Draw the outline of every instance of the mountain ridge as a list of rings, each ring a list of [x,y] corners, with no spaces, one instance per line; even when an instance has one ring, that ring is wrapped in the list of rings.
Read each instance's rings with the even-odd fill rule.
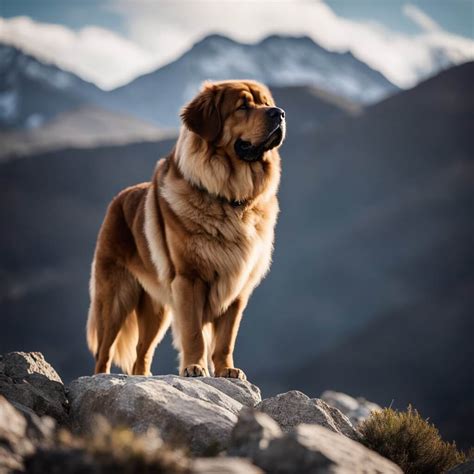
[[[194,96],[204,80],[241,79],[254,79],[264,82],[270,86],[282,86],[311,85],[358,103],[372,102],[399,90],[381,74],[355,58],[352,54],[331,52],[321,47],[308,37],[299,37],[276,35],[270,36],[257,43],[241,43],[222,35],[215,34],[206,37],[196,43],[180,57],[155,71],[142,75],[126,85],[113,90],[111,94],[121,106],[137,114],[159,124],[168,126],[177,124],[176,118],[180,107]]]

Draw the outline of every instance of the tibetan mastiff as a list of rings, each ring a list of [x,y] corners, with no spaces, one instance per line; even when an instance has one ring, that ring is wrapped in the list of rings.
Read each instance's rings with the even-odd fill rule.
[[[277,195],[280,176],[280,160],[278,149],[285,137],[285,112],[276,106],[268,89],[262,84],[251,81],[224,81],[204,84],[200,92],[181,112],[182,124],[176,145],[168,157],[158,161],[151,181],[130,187],[119,193],[110,204],[99,233],[91,272],[90,291],[91,301],[87,326],[88,346],[96,358],[95,373],[109,372],[113,362],[128,374],[149,375],[154,350],[172,324],[174,345],[180,354],[180,376],[213,376],[245,379],[244,371],[234,366],[233,351],[241,317],[252,291],[268,271],[271,261],[275,225],[279,209]]]

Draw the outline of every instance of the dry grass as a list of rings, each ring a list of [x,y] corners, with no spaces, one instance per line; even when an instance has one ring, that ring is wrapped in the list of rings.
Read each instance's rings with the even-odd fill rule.
[[[189,459],[182,450],[176,449],[164,443],[156,430],[151,430],[146,433],[138,435],[125,428],[112,428],[103,420],[98,420],[96,428],[91,436],[83,437],[78,437],[65,430],[59,431],[54,442],[41,448],[25,462],[26,472],[32,474],[80,474],[84,473],[103,474],[133,474],[137,473],[150,474],[184,474],[189,472]]]
[[[405,474],[431,474],[444,473],[449,469],[466,460],[466,456],[458,450],[454,442],[448,443],[442,440],[436,427],[421,417],[417,411],[410,406],[407,411],[401,412],[388,408],[379,412],[375,412],[360,426],[361,442],[366,446],[399,465]]]

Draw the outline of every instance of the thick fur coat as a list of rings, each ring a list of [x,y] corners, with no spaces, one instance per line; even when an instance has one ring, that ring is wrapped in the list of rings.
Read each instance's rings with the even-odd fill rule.
[[[127,373],[149,375],[154,351],[171,323],[175,345],[180,355],[180,374],[186,376],[213,375],[245,379],[244,372],[234,366],[233,351],[242,313],[253,290],[264,277],[270,266],[278,208],[277,193],[280,177],[280,158],[277,150],[285,135],[284,112],[276,106],[266,86],[250,81],[227,81],[205,84],[198,96],[183,109],[181,130],[175,147],[169,156],[158,162],[151,182],[136,185],[124,190],[115,197],[109,207],[99,234],[92,267],[90,286],[91,302],[87,327],[88,344],[96,359],[95,373],[109,372],[113,361]]]

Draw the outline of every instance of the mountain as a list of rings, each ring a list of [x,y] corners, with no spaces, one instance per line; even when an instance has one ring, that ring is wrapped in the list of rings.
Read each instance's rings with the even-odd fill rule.
[[[115,104],[139,116],[164,126],[176,126],[179,109],[195,95],[204,80],[217,80],[243,78],[259,80],[272,86],[311,85],[332,94],[346,98],[357,103],[372,103],[398,90],[381,74],[373,70],[349,53],[336,53],[325,50],[308,37],[269,36],[257,44],[243,44],[219,35],[212,35],[206,37],[175,61],[151,73],[141,76],[130,83],[111,92]]]
[[[363,106],[357,103],[328,92],[314,86],[271,86],[271,91],[276,103],[285,110],[287,121],[291,124],[295,120],[300,131],[304,130],[311,131],[328,123],[344,116],[359,116],[363,111]]]
[[[474,79],[474,62],[444,72],[412,89],[367,108],[357,119],[345,118],[325,129],[293,135],[285,146],[286,165],[281,192],[282,207],[273,271],[265,283],[271,285],[265,295],[266,311],[273,316],[265,334],[275,347],[292,347],[281,364],[288,366],[279,379],[263,369],[254,377],[270,391],[279,391],[291,386],[315,395],[329,388],[367,397],[382,405],[404,408],[411,403],[434,422],[448,439],[455,439],[463,448],[474,442],[471,427],[474,420],[474,378],[472,345],[474,296],[474,252],[472,248],[474,195],[473,139],[470,124],[474,102],[474,94],[470,85]],[[291,301],[300,302],[294,310],[279,292],[285,285],[290,286]]]
[[[106,92],[70,73],[50,64],[46,64],[14,47],[0,44],[0,129],[32,129],[44,124],[61,113],[72,111],[83,106],[90,106],[130,115],[166,128],[179,126],[179,110],[196,92],[205,79],[253,78],[266,82],[277,90],[287,87],[292,88],[291,101],[287,91],[289,108],[300,108],[305,102],[303,97],[306,93],[311,105],[316,99],[321,101],[321,114],[313,115],[307,127],[325,120],[330,110],[345,110],[351,113],[359,108],[361,103],[371,102],[397,90],[383,76],[348,54],[332,53],[322,48],[306,37],[289,37],[271,36],[256,44],[241,44],[223,36],[213,35],[203,39],[177,60],[152,73],[140,77],[125,86],[110,92]]]
[[[157,141],[176,134],[175,130],[163,130],[152,124],[122,113],[113,112],[89,105],[82,105],[77,108],[60,113],[47,122],[32,129],[0,130],[0,141],[2,145],[0,152],[0,160],[67,148],[92,148],[104,145],[115,145],[141,141]]]
[[[357,333],[350,336],[318,356],[293,369],[284,376],[285,384],[310,393],[320,393],[329,387],[339,391],[347,390],[352,394],[378,400],[381,405],[402,409],[411,404],[440,429],[445,439],[454,441],[463,448],[469,448],[473,442],[471,426],[474,419],[474,379],[472,337],[474,330],[473,306],[474,280],[471,276],[466,280],[461,272],[457,280],[441,288],[425,299],[420,299],[414,304],[404,304],[387,314],[382,314]],[[307,377],[308,373],[318,374],[316,377]],[[463,270],[461,265],[451,270]],[[438,255],[433,255],[433,262],[437,260]],[[434,271],[438,268],[427,268]]]
[[[105,101],[106,94],[94,85],[83,80],[71,73],[65,71],[53,65],[44,63],[14,47],[0,43],[0,128],[33,128],[49,120],[57,114],[77,107],[85,103],[95,103]]]
[[[401,405],[412,399],[425,417],[434,417],[448,435],[468,442],[464,426],[472,426],[471,411],[462,398],[472,392],[466,385],[472,370],[471,318],[473,306],[474,257],[472,239],[474,224],[472,219],[474,170],[472,163],[473,137],[470,122],[474,105],[474,62],[444,72],[410,90],[350,114],[343,108],[328,109],[327,119],[308,129],[309,110],[300,116],[296,110],[288,115],[288,137],[282,148],[283,170],[280,197],[281,212],[277,228],[272,271],[251,298],[237,343],[236,363],[245,369],[250,379],[262,387],[265,395],[299,387],[316,397],[323,388],[341,388],[384,404],[395,398]],[[155,161],[172,149],[173,140],[54,151],[0,164],[0,221],[7,223],[0,234],[0,313],[2,317],[1,350],[41,350],[58,368],[67,380],[90,372],[93,364],[84,342],[84,327],[88,304],[87,285],[95,239],[110,198],[124,187],[150,178]],[[158,349],[154,364],[154,373],[174,372],[177,359],[168,337]],[[311,97],[310,89],[283,90],[283,97]],[[322,97],[313,95],[315,115]],[[365,369],[373,374],[370,381],[364,375]]]

